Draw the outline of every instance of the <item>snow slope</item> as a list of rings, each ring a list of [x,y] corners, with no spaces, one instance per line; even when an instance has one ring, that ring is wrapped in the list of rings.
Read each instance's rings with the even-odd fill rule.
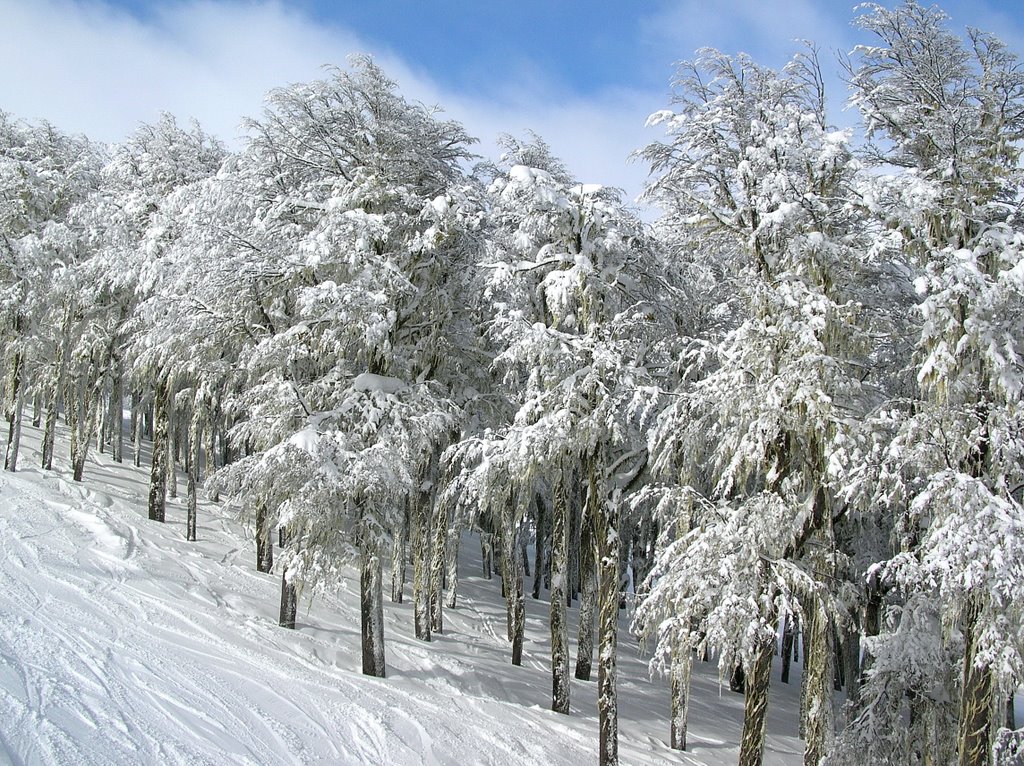
[[[597,762],[596,683],[573,681],[571,716],[550,713],[546,601],[527,600],[527,630],[523,667],[511,667],[499,582],[479,577],[479,544],[468,534],[462,547],[459,608],[446,611],[445,633],[428,644],[413,639],[411,604],[386,604],[387,679],[371,679],[360,674],[358,606],[354,579],[335,595],[301,603],[296,632],[276,626],[279,578],[255,572],[253,547],[244,530],[204,503],[199,512],[198,543],[185,542],[182,500],[169,502],[166,525],[145,519],[146,472],[93,454],[83,484],[72,483],[65,453],[59,452],[54,472],[38,470],[38,432],[27,427],[19,473],[0,475],[0,761],[16,764],[521,764],[584,764]],[[624,620],[620,640],[620,754],[623,764],[735,764],[742,717],[742,697],[719,689],[715,667],[699,663],[693,680],[689,753],[678,753],[667,748],[667,682],[651,677]],[[803,744],[795,737],[797,678],[793,686],[774,686],[766,765],[799,764]]]

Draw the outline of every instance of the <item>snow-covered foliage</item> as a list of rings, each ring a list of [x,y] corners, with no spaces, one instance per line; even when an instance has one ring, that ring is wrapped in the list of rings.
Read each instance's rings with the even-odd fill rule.
[[[811,44],[780,71],[706,48],[678,70],[671,104],[648,119],[665,134],[637,154],[652,170],[645,199],[662,213],[646,226],[611,187],[577,181],[539,136],[501,139],[502,156],[477,163],[464,127],[407,98],[374,62],[362,56],[316,80],[272,91],[239,152],[166,114],[111,148],[0,114],[0,366],[9,470],[15,470],[24,411],[42,427],[42,467],[50,469],[61,414],[69,427],[73,475],[80,482],[91,444],[119,461],[128,405],[137,466],[151,438],[150,517],[160,521],[181,465],[188,481],[188,539],[196,539],[197,484],[256,534],[259,569],[282,573],[282,624],[291,627],[302,586],[323,592],[344,581],[359,558],[364,672],[383,676],[382,560],[391,551],[393,599],[401,601],[407,557],[413,559],[416,638],[441,630],[441,583],[455,605],[459,540],[479,532],[486,572],[499,563],[514,665],[524,662],[526,547],[536,545],[535,599],[548,578],[553,709],[570,712],[567,602],[580,595],[578,679],[590,676],[595,610],[600,633],[598,696],[603,763],[617,761],[615,683],[618,604],[635,607],[633,628],[653,648],[652,666],[673,678],[672,745],[682,747],[694,653],[715,658],[722,679],[747,681],[740,763],[761,762],[771,666],[780,622],[803,637],[805,764],[983,763],[1010,756],[1020,739],[997,714],[1024,678],[1024,169],[1024,67],[1001,41],[980,31],[953,34],[943,13],[910,0],[895,8],[861,5],[855,24],[868,40],[843,60],[862,131],[830,127],[821,65]],[[833,675],[848,689],[844,725],[833,734]]]

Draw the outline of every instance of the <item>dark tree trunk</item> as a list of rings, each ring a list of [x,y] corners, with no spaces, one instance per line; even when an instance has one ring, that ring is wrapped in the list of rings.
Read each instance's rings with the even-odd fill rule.
[[[729,684],[730,691],[740,694],[744,694],[746,689],[746,681],[745,672],[742,664],[737,664],[732,673]]]
[[[431,628],[429,602],[429,537],[428,532],[430,511],[428,502],[423,497],[414,497],[410,511],[412,556],[413,562],[413,584],[414,626],[415,638],[424,641],[431,641]]]
[[[170,498],[177,498],[177,480],[175,460],[176,447],[177,415],[175,405],[175,389],[173,384],[168,383],[168,387],[166,403],[166,435],[165,444],[167,455],[166,459],[167,475],[167,493]]]
[[[881,616],[882,598],[876,577],[869,578],[864,617],[864,636],[870,638],[879,636],[881,628]],[[874,658],[866,647],[865,649],[860,672],[860,685],[863,686],[866,681],[866,677]]]
[[[788,684],[790,681],[790,671],[794,640],[794,631],[792,618],[788,616],[785,618],[781,646],[781,658],[782,662],[781,681]]]
[[[621,538],[618,510],[599,493],[594,504],[595,515],[594,528],[597,545],[599,649],[598,654],[599,765],[604,766],[616,766],[618,761],[617,666],[617,632],[621,590],[620,553]]]
[[[8,417],[9,426],[7,448],[5,456],[5,469],[11,472],[17,471],[17,463],[20,446],[20,442],[24,404],[24,394],[22,376],[21,354],[19,352],[15,357],[11,374],[10,399]]]
[[[187,531],[186,536],[188,541],[196,541],[197,503],[198,468],[200,457],[199,451],[200,429],[200,415],[196,411],[191,419],[186,458],[187,488]]]
[[[450,609],[456,608],[457,602],[458,576],[458,556],[460,541],[460,535],[458,531],[453,529],[451,535],[448,553],[446,580],[446,587],[447,591],[445,599],[445,606]]]
[[[744,720],[740,743],[739,766],[761,766],[765,744],[771,663],[775,652],[775,643],[773,638],[763,640],[757,650],[753,664],[745,680]]]
[[[294,629],[296,624],[297,606],[297,589],[295,584],[288,581],[287,571],[283,569],[281,583],[281,594],[279,624],[283,628]],[[279,542],[282,548],[287,544],[287,535],[285,529],[281,527]]]
[[[958,739],[959,766],[987,766],[990,762],[990,743],[993,730],[993,674],[990,665],[977,663],[977,619],[980,609],[976,602],[971,602],[966,609],[964,630],[965,640],[965,651],[963,665],[963,683],[961,700]]]
[[[511,636],[512,646],[512,664],[519,667],[522,663],[522,656],[525,628],[525,606],[523,558],[513,552],[506,566],[510,569],[511,581],[509,589],[512,595],[512,632]],[[523,525],[519,523],[513,544],[514,551],[518,544],[518,540],[523,534]]]
[[[487,579],[492,579],[493,563],[493,535],[489,532],[485,531],[481,531],[480,535],[481,547],[482,571],[483,576]]]
[[[434,535],[431,552],[428,601],[431,630],[438,633],[443,633],[443,589],[445,577],[446,557],[448,550],[448,507],[442,503],[435,509],[434,528]]]
[[[804,766],[817,766],[826,755],[831,744],[833,733],[832,698],[834,667],[833,626],[819,596],[812,599],[809,632],[810,640],[805,647],[804,673],[807,677],[806,686],[807,703],[803,708],[805,740]]]
[[[149,500],[148,507],[150,519],[161,522],[165,521],[166,487],[167,470],[166,466],[167,450],[165,445],[167,437],[166,402],[167,392],[163,383],[157,382],[154,393],[154,399],[153,418],[154,422]]]
[[[550,619],[552,666],[552,711],[568,714],[570,705],[569,672],[569,653],[566,614],[566,593],[569,587],[567,567],[568,561],[568,511],[565,494],[564,480],[560,476],[555,483],[552,513],[552,548],[550,602]]]
[[[536,538],[534,568],[534,580],[532,590],[532,598],[539,601],[545,568],[544,564],[545,560],[544,552],[547,544],[548,526],[545,505],[540,495],[535,495],[536,529]]]
[[[361,609],[362,672],[368,676],[385,677],[385,662],[383,628],[382,572],[379,554],[371,545],[365,543],[361,549],[361,572],[360,577]]]
[[[115,369],[112,383],[111,398],[108,418],[111,441],[111,453],[115,462],[123,463],[123,446],[124,442],[123,433],[123,402],[124,398],[123,381],[123,374],[120,368],[120,362],[114,361]]]
[[[406,578],[407,558],[407,543],[409,532],[409,520],[408,507],[400,515],[397,529],[394,531],[392,547],[392,566],[391,599],[393,603],[402,603]]]
[[[261,500],[256,507],[256,568],[258,572],[268,573],[272,571],[273,565],[273,542],[266,505]]]
[[[293,583],[289,583],[285,572],[282,572],[281,597],[279,626],[290,629],[294,629],[296,625],[297,605],[297,591],[296,587]]]
[[[673,749],[685,751],[687,747],[687,725],[690,683],[693,663],[693,651],[676,645],[673,650],[671,660],[671,712],[670,745]]]
[[[580,535],[580,552],[579,559],[581,586],[575,678],[589,682],[591,677],[593,658],[594,630],[594,621],[597,593],[596,544],[594,524],[598,512],[596,506],[600,501],[597,495],[595,469],[592,464],[588,469],[588,491]]]

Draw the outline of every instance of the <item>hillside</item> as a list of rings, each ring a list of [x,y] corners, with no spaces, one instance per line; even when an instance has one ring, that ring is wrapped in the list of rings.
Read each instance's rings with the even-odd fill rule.
[[[527,630],[523,667],[510,666],[499,581],[480,577],[479,545],[468,537],[462,549],[459,607],[446,612],[446,631],[427,644],[413,639],[411,604],[386,604],[387,679],[372,679],[359,674],[356,584],[300,604],[298,629],[292,633],[276,626],[279,577],[254,571],[252,545],[244,531],[207,502],[200,506],[198,543],[185,542],[182,501],[170,501],[166,525],[145,519],[145,471],[92,454],[83,485],[71,482],[66,453],[59,452],[54,472],[38,471],[38,431],[27,427],[21,471],[0,476],[0,758],[14,764],[225,764],[329,763],[350,764],[584,764],[597,762],[596,683],[572,682],[572,714],[566,717],[547,711],[550,683],[545,601],[527,600]],[[676,753],[667,748],[667,683],[653,678],[622,617],[620,636],[621,755],[624,764],[729,764],[737,760],[743,698],[720,688],[714,665],[698,665],[693,682],[689,753]],[[766,764],[799,764],[803,744],[795,737],[798,676],[792,686],[773,686]]]

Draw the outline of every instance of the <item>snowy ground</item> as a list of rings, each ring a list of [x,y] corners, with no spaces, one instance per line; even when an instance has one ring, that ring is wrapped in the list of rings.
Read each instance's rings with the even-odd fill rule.
[[[546,601],[527,600],[527,634],[522,668],[510,666],[499,582],[479,577],[479,546],[474,536],[462,548],[459,608],[445,611],[445,633],[428,644],[413,639],[411,604],[385,604],[388,679],[373,679],[360,675],[358,606],[354,580],[334,596],[300,603],[298,630],[289,632],[276,626],[279,578],[255,572],[253,546],[243,530],[207,504],[200,506],[198,543],[186,543],[182,500],[169,502],[166,525],[145,519],[146,473],[93,454],[82,485],[71,482],[64,439],[58,436],[58,459],[52,472],[38,470],[38,431],[27,427],[19,473],[0,475],[0,761],[16,764],[394,764],[584,764],[597,762],[596,683],[572,681],[572,715],[550,713]],[[624,620],[620,638],[620,753],[623,764],[728,764],[737,762],[743,698],[719,688],[715,667],[698,663],[693,681],[689,753],[678,753],[667,748],[667,683],[652,679]],[[773,686],[766,765],[800,763],[803,744],[796,738],[798,674],[792,685]]]

